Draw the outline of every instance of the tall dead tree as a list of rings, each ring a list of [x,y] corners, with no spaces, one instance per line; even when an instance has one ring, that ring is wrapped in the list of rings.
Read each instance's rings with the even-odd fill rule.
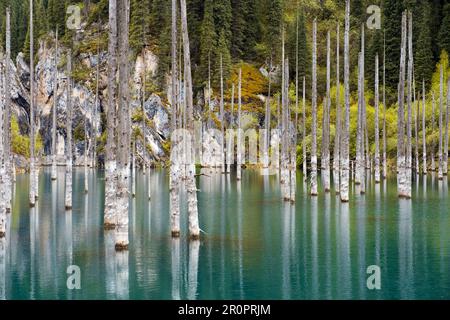
[[[238,128],[237,135],[237,158],[236,156],[237,164],[237,181],[241,181],[241,175],[242,155],[242,140],[241,142],[242,137],[241,132],[242,132],[241,121],[241,105],[242,101],[241,99],[242,75],[242,71],[240,68],[239,72],[238,93],[238,111],[237,130]]]
[[[4,177],[6,189],[5,190],[5,207],[7,213],[11,211],[12,199],[12,184],[14,181],[13,177],[15,172],[11,149],[11,90],[10,92],[11,76],[10,64],[11,58],[11,29],[10,8],[6,7],[6,35],[5,48],[6,46],[5,65],[4,90],[4,155],[5,173]]]
[[[342,202],[349,202],[349,187],[350,169],[349,146],[349,136],[350,114],[350,89],[349,76],[350,70],[349,43],[350,21],[350,1],[346,0],[345,19],[344,46],[344,88],[345,102],[344,121],[342,129],[340,160],[341,164],[340,181],[340,197]]]
[[[119,79],[118,94],[118,109],[117,136],[118,141],[117,156],[117,172],[118,176],[117,183],[117,196],[116,201],[117,223],[115,233],[115,246],[116,250],[124,250],[128,249],[128,228],[129,199],[130,161],[131,129],[129,98],[129,18],[129,0],[117,1],[118,56]]]
[[[406,197],[406,152],[405,141],[404,106],[405,88],[406,66],[406,50],[407,38],[406,13],[403,13],[402,17],[401,40],[401,47],[400,68],[398,99],[398,113],[397,132],[398,136],[397,141],[397,175],[398,193],[399,197]]]
[[[230,121],[228,125],[228,129],[230,129],[227,133],[227,173],[231,173],[231,164],[234,163],[234,136],[235,135],[231,134],[231,129],[233,129],[234,123],[234,103],[235,89],[235,85],[236,84],[232,83],[231,96],[231,106]]]
[[[414,104],[415,108],[414,113],[414,135],[415,139],[414,148],[415,153],[414,157],[415,161],[415,166],[416,174],[418,175],[420,174],[420,170],[419,149],[419,127],[418,129],[419,123],[419,118],[420,92],[417,98],[418,98],[418,100],[414,99]]]
[[[303,77],[303,85],[302,96],[303,94],[302,103],[302,115],[303,119],[302,124],[303,128],[302,141],[303,161],[303,181],[306,182],[307,180],[307,160],[306,139],[306,79],[307,78]]]
[[[84,121],[84,193],[88,193],[89,189],[88,176],[89,176],[88,163],[88,158],[89,142],[88,121],[87,113],[88,111],[88,103],[87,98],[84,103],[85,107],[85,111],[86,113]]]
[[[337,23],[336,36],[336,122],[334,147],[333,162],[333,174],[334,186],[336,194],[340,194],[340,154],[341,132],[341,116],[340,95],[340,30],[339,23]]]
[[[220,111],[221,131],[221,135],[220,146],[221,150],[220,153],[221,169],[221,173],[225,173],[225,139],[224,141],[225,134],[225,130],[224,123],[225,119],[224,110],[224,95],[223,62],[223,58],[221,53],[220,58],[220,89],[221,93],[220,100]]]
[[[385,41],[385,34],[384,32],[383,43],[383,179],[387,179],[387,150],[386,152],[387,144],[386,119],[386,108],[387,110],[386,101],[386,61],[385,46],[386,48]]]
[[[268,95],[266,103],[265,114],[265,133],[263,149],[263,167],[266,168],[269,166],[269,149],[270,139],[271,113],[270,105],[271,101],[271,80],[272,62],[272,58],[271,58],[269,67],[268,78]]]
[[[52,156],[51,179],[56,181],[57,175],[56,142],[57,134],[56,132],[57,128],[56,124],[57,118],[57,107],[58,99],[57,101],[58,92],[57,94],[58,88],[58,29],[56,29],[55,38],[55,46],[54,69],[54,76],[53,99],[52,122]]]
[[[413,51],[412,28],[412,14],[409,10],[407,13],[408,29],[408,65],[407,88],[407,108],[408,106],[407,115],[407,134],[406,157],[406,195],[405,193],[406,198],[410,199],[412,195],[411,191],[412,183],[412,110],[413,88]]]
[[[312,60],[312,136],[311,159],[311,196],[318,196],[317,175],[317,69],[316,71],[317,65],[317,21],[318,20],[314,19],[313,26],[313,37]]]
[[[440,84],[439,113],[439,141],[438,160],[439,158],[438,165],[438,178],[439,180],[443,180],[443,114],[442,116],[443,108],[443,67],[441,64],[440,71]]]
[[[38,196],[38,188],[37,190],[38,182],[38,175],[36,166],[35,151],[35,103],[34,88],[35,84],[34,73],[34,37],[33,0],[30,0],[30,23],[29,27],[30,49],[30,180],[29,199],[30,207],[34,207],[36,200]]]
[[[65,206],[66,210],[72,210],[72,178],[73,174],[72,167],[73,158],[72,151],[73,147],[72,140],[72,100],[72,81],[71,77],[72,69],[72,54],[70,50],[67,54],[67,73],[66,96],[67,115],[66,122],[66,136],[67,134],[65,150],[66,158],[65,181]]]
[[[322,175],[323,176],[324,190],[326,192],[330,192],[331,187],[330,182],[330,152],[329,148],[330,140],[330,133],[329,129],[330,125],[330,117],[331,97],[330,93],[331,81],[331,56],[330,37],[330,33],[328,30],[327,35],[327,60],[326,83],[326,96],[323,103],[323,108],[322,133],[321,163]]]
[[[443,161],[443,175],[447,177],[448,169],[448,155],[449,135],[449,118],[450,98],[450,79],[449,77],[447,84],[447,98],[445,110],[445,125],[444,140]]]
[[[107,72],[108,76],[108,98],[107,121],[107,136],[105,158],[105,195],[104,218],[104,225],[105,229],[115,229],[117,222],[116,210],[117,174],[117,162],[116,155],[117,151],[116,138],[116,134],[115,130],[117,122],[117,86],[116,82],[117,62],[117,0],[111,0],[109,1],[108,56],[109,59]]]
[[[436,142],[434,138],[432,139],[431,148],[431,171],[434,172],[436,171],[435,158],[435,154]],[[435,100],[434,93],[435,92],[431,91],[432,99],[432,131],[430,132],[434,132],[435,124],[435,104],[436,106]]]
[[[181,8],[181,22],[183,38],[184,68],[184,78],[186,86],[186,90],[185,94],[186,98],[186,113],[187,117],[186,121],[188,130],[191,136],[192,141],[190,146],[192,156],[194,153],[194,143],[192,143],[194,138],[194,123],[193,100],[191,66],[188,27],[187,23],[186,0],[180,0]],[[189,231],[191,239],[198,239],[200,236],[200,231],[198,217],[197,194],[197,190],[195,178],[195,164],[193,160],[189,163],[186,185],[188,196]]]
[[[426,175],[428,170],[427,165],[427,157],[426,136],[426,97],[425,84],[425,80],[423,80],[422,87],[422,138],[423,148],[422,152],[423,156],[423,174]]]
[[[281,182],[282,194],[284,201],[290,201],[290,170],[289,166],[290,158],[290,122],[289,99],[288,93],[289,83],[289,68],[288,59],[285,59],[284,64],[284,74],[282,86],[282,146],[281,169]]]
[[[99,100],[99,91],[100,61],[99,40],[98,38],[97,49],[97,56],[98,58],[96,68],[96,80],[95,99],[93,109],[94,107],[93,118],[93,132],[92,159],[92,167],[96,169],[97,163],[97,138],[99,129],[97,125],[97,119],[98,111],[100,107]]]
[[[170,201],[171,233],[173,237],[180,237],[180,191],[181,167],[180,165],[177,151],[180,138],[176,131],[178,129],[177,124],[177,104],[178,100],[177,93],[178,81],[177,50],[177,0],[172,0],[172,20],[171,33],[172,37],[171,42],[171,60],[172,66],[171,75],[172,87],[171,96],[172,112],[171,125],[172,137],[171,154],[170,177],[169,185]],[[150,172],[149,174],[149,180],[150,178]]]
[[[4,144],[5,141],[4,136],[5,127],[4,126],[4,107],[3,92],[4,84],[5,80],[3,74],[3,68],[0,64],[0,239],[4,238],[6,234],[7,225],[6,227],[7,220],[6,211],[6,204],[5,189],[7,188],[5,179],[6,173],[5,159]],[[1,59],[3,56],[1,53]]]
[[[375,61],[375,183],[380,183],[381,179],[380,164],[380,157],[379,134],[379,63],[378,54],[376,54]]]

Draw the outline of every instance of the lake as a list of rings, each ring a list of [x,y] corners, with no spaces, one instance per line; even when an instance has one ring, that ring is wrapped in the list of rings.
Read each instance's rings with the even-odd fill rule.
[[[38,205],[33,210],[28,207],[28,174],[18,174],[15,186],[12,214],[8,216],[9,227],[6,239],[0,240],[0,299],[450,299],[450,219],[447,181],[443,182],[430,175],[425,179],[421,176],[413,182],[413,200],[398,200],[395,178],[376,185],[369,180],[365,196],[357,195],[352,185],[350,203],[344,205],[334,193],[310,197],[299,172],[297,179],[297,201],[293,206],[281,200],[278,176],[261,176],[257,170],[244,170],[241,183],[237,182],[234,175],[216,173],[198,178],[199,219],[202,232],[201,241],[189,241],[187,234],[187,214],[184,206],[182,212],[182,235],[179,240],[170,237],[168,171],[158,169],[151,172],[152,202],[147,201],[147,175],[137,173],[137,195],[130,202],[130,243],[128,252],[114,252],[114,233],[103,230],[104,172],[91,170],[89,176],[90,192],[84,195],[84,171],[80,168],[74,170],[73,211],[64,210],[64,168],[59,168],[57,181],[51,181],[49,167],[41,170]],[[368,290],[366,269],[374,264],[381,269],[381,290]],[[66,284],[68,278],[67,267],[77,265],[81,273],[81,290],[69,290]]]

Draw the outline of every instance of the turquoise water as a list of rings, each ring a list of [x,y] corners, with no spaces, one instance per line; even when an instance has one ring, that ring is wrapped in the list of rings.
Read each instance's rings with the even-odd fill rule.
[[[113,233],[104,231],[102,226],[104,182],[102,172],[90,172],[90,193],[84,195],[84,171],[78,168],[74,173],[73,211],[64,211],[64,169],[60,168],[57,182],[51,182],[49,169],[42,170],[40,180],[40,199],[35,210],[28,207],[28,175],[18,175],[14,191],[13,211],[9,218],[8,239],[0,241],[0,299],[450,299],[450,227],[448,185],[430,176],[424,184],[423,177],[413,183],[413,201],[398,200],[394,179],[377,186],[369,181],[366,196],[353,195],[349,204],[342,204],[334,194],[322,194],[316,198],[309,197],[299,173],[296,205],[292,206],[281,201],[278,178],[261,176],[258,171],[244,170],[240,185],[233,176],[216,174],[198,179],[200,223],[203,232],[201,242],[189,242],[187,238],[186,211],[182,213],[182,238],[173,240],[170,236],[168,205],[168,176],[165,170],[153,171],[151,175],[153,200],[149,203],[146,196],[146,176],[138,174],[136,199],[131,200],[129,252],[115,253],[113,243]],[[381,270],[381,290],[368,290],[366,268],[377,264]],[[81,273],[81,290],[67,289],[67,268],[70,264],[79,266]]]

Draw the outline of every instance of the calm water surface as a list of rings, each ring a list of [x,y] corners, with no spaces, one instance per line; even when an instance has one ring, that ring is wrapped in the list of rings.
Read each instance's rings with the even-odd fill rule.
[[[14,193],[13,213],[9,216],[8,238],[0,241],[0,299],[450,299],[450,239],[449,194],[447,184],[429,176],[424,183],[423,177],[413,183],[413,201],[398,200],[395,180],[379,185],[369,182],[366,196],[353,195],[349,204],[342,204],[334,194],[322,194],[316,198],[309,197],[299,174],[297,201],[294,207],[281,201],[277,176],[263,177],[256,171],[244,170],[242,183],[237,183],[234,175],[228,176],[217,174],[199,178],[199,201],[200,223],[204,233],[200,242],[189,242],[186,237],[187,211],[182,212],[183,237],[171,240],[169,223],[168,174],[163,170],[151,171],[152,201],[148,203],[146,187],[148,176],[138,174],[136,199],[131,200],[129,252],[115,253],[113,233],[103,231],[103,172],[91,172],[89,176],[90,192],[84,195],[84,171],[78,168],[74,173],[73,211],[65,212],[64,207],[64,169],[60,168],[58,181],[51,182],[49,169],[42,170],[40,180],[40,198],[36,209],[28,208],[28,175],[18,175]],[[369,291],[366,285],[366,268],[377,264],[381,269],[381,290]],[[68,290],[66,284],[69,265],[78,265],[81,271],[81,290]]]

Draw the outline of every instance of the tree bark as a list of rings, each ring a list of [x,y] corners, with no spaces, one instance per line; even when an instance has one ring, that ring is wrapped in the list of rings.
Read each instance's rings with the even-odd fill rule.
[[[237,134],[237,181],[241,181],[241,176],[242,154],[242,143],[241,138],[242,140],[241,131],[242,133],[241,122],[241,102],[242,104],[241,97],[242,75],[242,71],[240,68],[239,72],[238,93],[238,121],[237,125],[238,129]]]
[[[5,44],[6,50],[5,62],[4,95],[4,114],[4,153],[5,175],[4,177],[5,181],[5,203],[6,213],[11,212],[12,196],[12,186],[13,166],[12,164],[13,160],[11,150],[11,108],[10,75],[11,45],[11,34],[10,11],[9,6],[6,10],[6,40]]]
[[[307,78],[303,77],[303,89],[302,96],[303,94],[302,103],[302,113],[303,119],[302,123],[303,127],[302,141],[303,161],[303,181],[306,182],[307,180],[307,160],[306,139],[306,79]]]
[[[268,78],[268,95],[266,103],[265,118],[265,133],[263,150],[263,166],[264,168],[268,168],[269,164],[269,149],[270,139],[271,113],[270,105],[271,99],[271,80],[272,62],[272,58],[271,58],[269,67]]]
[[[340,182],[340,197],[342,202],[349,202],[349,179],[350,171],[349,144],[350,107],[350,93],[349,72],[350,68],[349,53],[349,42],[350,20],[350,1],[346,0],[345,19],[344,48],[344,81],[345,107],[343,128],[342,133],[340,159],[341,163]]]
[[[30,207],[34,207],[38,194],[37,186],[38,184],[38,175],[36,166],[35,153],[35,115],[34,104],[35,100],[34,95],[34,87],[35,83],[34,74],[34,38],[33,34],[34,30],[33,11],[33,0],[30,0],[30,41],[30,184],[29,199]]]
[[[57,166],[56,144],[57,134],[56,132],[57,128],[56,124],[57,118],[57,113],[58,79],[58,29],[56,29],[55,44],[55,49],[54,72],[54,78],[53,99],[52,122],[52,159],[51,176],[51,180],[57,180]]]
[[[183,38],[184,66],[185,73],[184,75],[186,87],[186,113],[187,117],[186,121],[188,130],[191,136],[191,140],[194,142],[194,126],[192,82],[190,54],[189,40],[187,20],[186,4],[186,0],[180,0],[181,8],[181,21]],[[191,239],[199,239],[200,235],[200,231],[198,218],[197,191],[195,177],[195,164],[193,160],[189,165],[186,184],[188,196],[189,231]],[[191,150],[193,151],[195,143],[191,142]],[[192,156],[195,153],[191,152]]]
[[[127,250],[129,241],[128,235],[129,223],[128,215],[129,207],[129,198],[130,192],[129,188],[130,162],[131,128],[129,102],[129,20],[129,0],[122,0],[117,3],[118,51],[118,59],[119,77],[118,96],[119,100],[117,134],[118,143],[117,154],[117,171],[118,175],[117,184],[117,197],[116,201],[117,223],[115,233],[115,246],[116,250]]]
[[[72,151],[73,146],[72,143],[72,85],[71,75],[72,71],[72,60],[71,51],[69,51],[67,55],[67,85],[66,100],[67,110],[66,129],[67,133],[66,148],[66,159],[65,182],[65,206],[66,210],[72,209],[72,158],[73,160]]]
[[[98,40],[97,47],[97,55],[98,59],[96,69],[96,89],[95,94],[93,122],[93,142],[92,149],[93,147],[92,166],[94,168],[96,168],[97,164],[97,139],[98,133],[97,118],[99,106],[99,77],[100,71],[99,73],[100,63],[99,41]]]
[[[408,93],[407,101],[408,105],[407,116],[407,141],[406,168],[406,198],[410,199],[412,195],[411,189],[412,185],[412,110],[413,88],[413,50],[412,27],[412,14],[409,10],[407,13],[408,17],[408,80],[407,87]]]
[[[5,117],[4,109],[3,92],[4,84],[5,80],[3,74],[3,69],[4,68],[0,67],[0,239],[4,238],[6,234],[6,225],[7,221],[6,212],[6,190],[7,186],[5,177],[6,177],[5,153],[4,146],[4,141],[5,126],[4,115]]]
[[[220,150],[221,159],[220,157],[221,163],[221,174],[225,173],[225,146],[224,141],[225,143],[224,132],[224,123],[225,119],[224,114],[224,91],[223,70],[223,58],[221,53],[220,58],[220,91],[221,89],[220,98],[220,110],[221,132],[221,137],[220,144],[221,152]]]
[[[336,33],[336,129],[334,146],[333,165],[333,169],[334,185],[336,194],[340,194],[340,154],[341,132],[341,117],[340,94],[340,33],[339,24],[338,22]]]
[[[386,61],[385,46],[386,48],[385,41],[385,35],[384,33],[383,54],[383,179],[387,179],[387,153],[386,149],[387,145],[386,119],[386,108],[387,110],[386,101]]]
[[[438,176],[439,180],[443,180],[443,127],[443,114],[442,116],[443,108],[443,67],[441,64],[440,73],[440,91],[439,112],[439,147],[438,156],[439,160],[438,165]]]
[[[177,0],[172,0],[172,27],[171,31],[172,37],[171,49],[172,69],[172,94],[171,98],[172,108],[171,129],[172,133],[172,138],[171,155],[172,159],[170,169],[170,180],[169,184],[170,202],[171,230],[172,237],[180,237],[180,189],[181,167],[179,162],[174,158],[178,156],[176,153],[179,141],[175,131],[177,128],[177,105],[178,99],[177,92],[178,80],[177,51]],[[149,174],[149,180],[150,178],[150,172]]]
[[[427,157],[426,136],[426,97],[425,84],[425,80],[423,80],[422,89],[422,135],[423,151],[422,149],[423,157],[423,174],[426,175],[428,170],[427,165]]]
[[[86,115],[84,121],[85,140],[84,143],[84,193],[87,194],[89,190],[89,183],[88,181],[89,177],[88,162],[89,142],[88,121],[87,115],[88,105],[87,98],[85,101],[85,105]]]
[[[404,109],[405,81],[406,71],[405,73],[406,65],[406,45],[407,41],[406,28],[407,30],[406,23],[407,19],[406,17],[406,13],[403,13],[402,18],[402,33],[400,67],[399,85],[398,98],[398,117],[397,132],[398,136],[397,145],[397,175],[398,193],[399,197],[406,197],[406,151],[405,140]]]
[[[311,196],[318,196],[317,175],[317,72],[316,68],[317,60],[317,20],[315,19],[313,23],[313,38],[312,61],[312,137],[311,160]]]
[[[379,63],[378,54],[376,54],[375,61],[375,183],[380,183],[381,179],[380,164],[380,158],[379,135]]]
[[[434,172],[436,171],[435,160],[435,140],[433,137],[431,145],[431,171]],[[435,92],[431,91],[432,99],[432,133],[434,132],[435,124],[435,106],[436,102],[435,101],[434,93]]]
[[[444,143],[443,162],[443,175],[447,177],[448,169],[448,155],[449,135],[449,117],[450,97],[450,79],[448,79],[447,86],[447,101],[445,109],[445,128],[444,137],[445,141]]]
[[[330,95],[331,77],[331,56],[330,37],[330,33],[328,30],[327,37],[327,60],[326,83],[326,96],[323,105],[324,110],[323,114],[322,129],[322,149],[321,160],[324,188],[324,192],[330,192],[331,187],[330,182],[330,153],[329,148],[330,134],[329,130],[330,122],[330,113],[331,99]]]
[[[105,157],[106,158],[105,167],[105,197],[104,220],[104,225],[105,229],[115,229],[117,222],[117,218],[115,209],[116,201],[117,177],[117,167],[116,154],[117,150],[115,129],[117,124],[117,86],[116,82],[117,64],[117,0],[109,0],[109,31],[108,54],[109,58],[108,67],[108,98],[107,121],[107,137]]]

